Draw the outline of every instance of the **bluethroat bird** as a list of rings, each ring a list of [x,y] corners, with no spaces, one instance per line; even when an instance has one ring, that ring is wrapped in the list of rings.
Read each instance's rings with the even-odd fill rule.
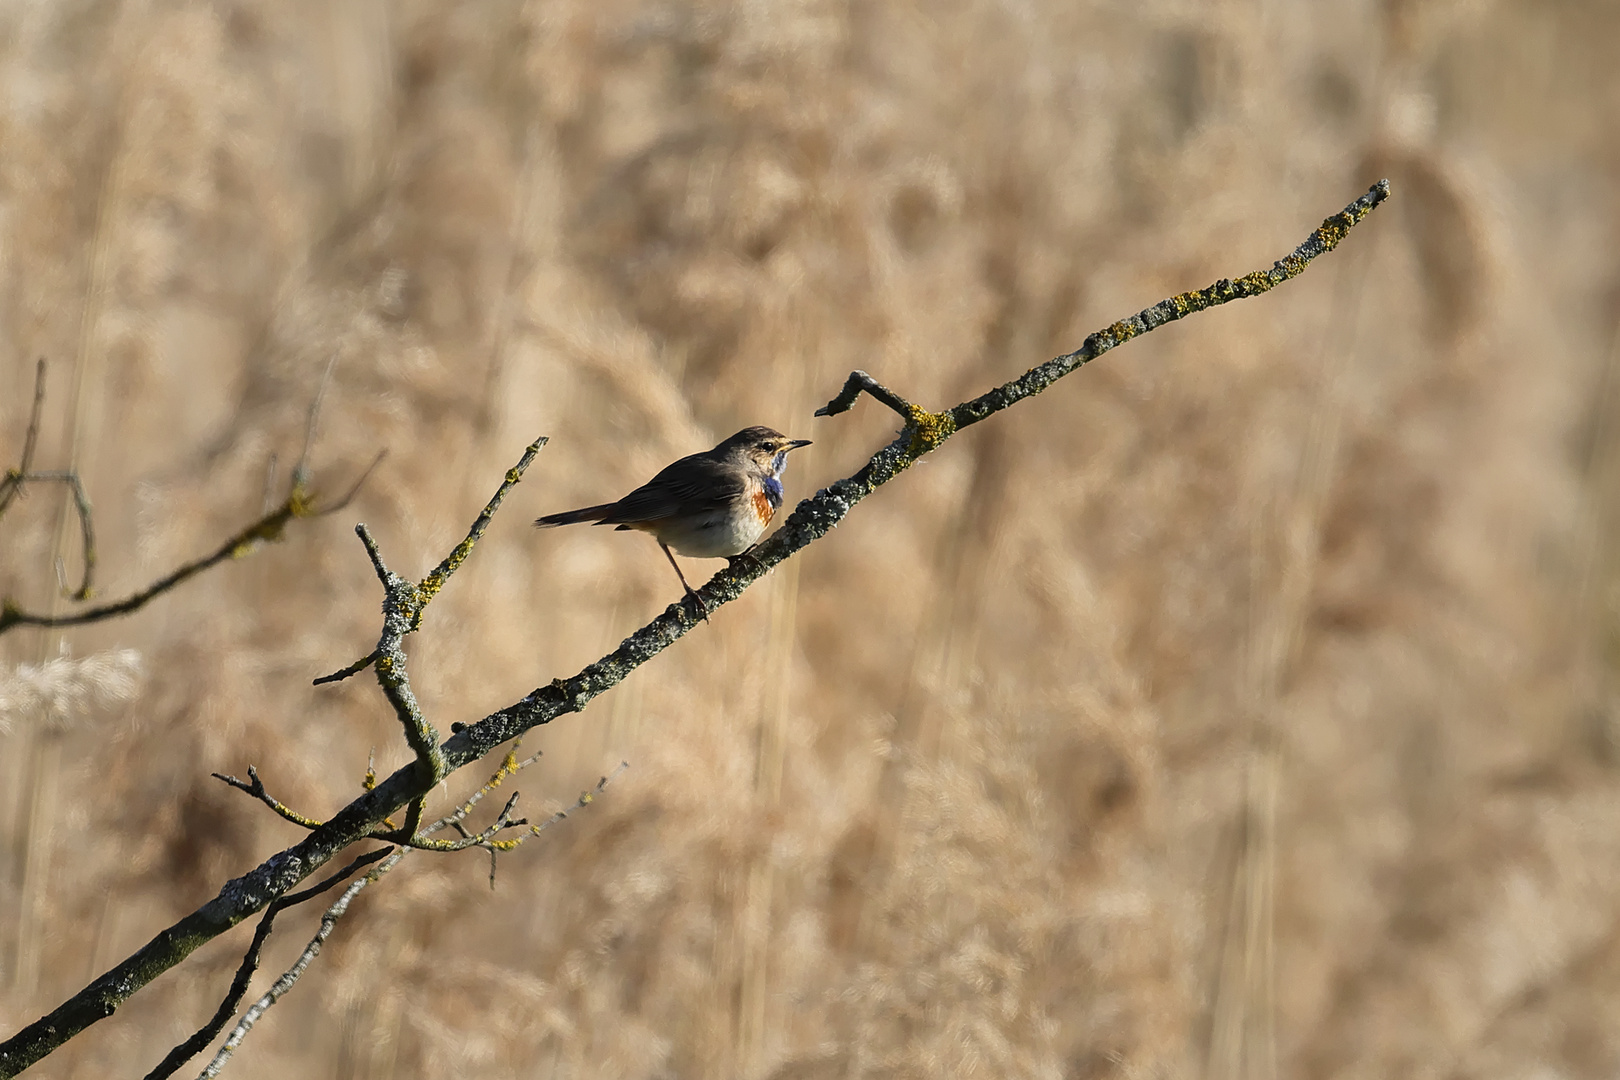
[[[617,501],[537,518],[534,525],[543,528],[586,522],[651,533],[671,563],[688,597],[697,598],[671,552],[698,558],[734,558],[755,545],[782,504],[785,492],[781,481],[789,451],[811,444],[808,440],[790,439],[769,427],[753,426],[739,431],[710,450],[679,459],[662,470],[652,480]]]

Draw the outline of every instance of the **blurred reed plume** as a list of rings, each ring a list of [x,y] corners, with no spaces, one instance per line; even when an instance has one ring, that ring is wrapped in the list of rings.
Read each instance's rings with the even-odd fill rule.
[[[537,432],[552,440],[413,645],[413,687],[434,723],[474,719],[601,655],[676,596],[656,546],[526,528],[543,509],[602,501],[749,423],[813,439],[786,477],[790,506],[893,437],[886,409],[811,420],[854,367],[931,408],[977,393],[1156,299],[1268,261],[1381,174],[1398,194],[1347,246],[1284,291],[1162,330],[1106,357],[1010,417],[966,431],[603,700],[536,733],[524,799],[568,803],[623,758],[634,764],[597,808],[505,858],[493,893],[483,858],[414,859],[357,899],[320,960],[229,1065],[245,1076],[1048,1077],[1612,1076],[1620,1062],[1616,547],[1616,12],[1595,0],[1367,0],[1349,5],[613,0],[494,3],[89,0],[0,9],[0,462],[22,447],[37,356],[53,363],[38,466],[77,470],[96,508],[99,593],[117,597],[214,545],[280,498],[323,372],[332,368],[312,460],[341,477],[390,452],[345,516],[312,521],[115,623],[0,636],[0,693],[61,702],[58,723],[11,704],[0,764],[0,1031],[27,1024],[294,834],[208,774],[256,768],[281,799],[319,817],[352,798],[375,746],[383,774],[406,761],[393,715],[366,686],[309,687],[376,640],[376,578],[348,530],[364,520],[401,575],[420,576],[457,541],[499,477]],[[35,1068],[39,1077],[138,1075],[212,1012],[248,939],[242,927]],[[54,562],[76,573],[75,523],[64,491],[38,488],[0,519],[0,595],[63,611]],[[279,971],[297,951],[301,928],[265,957]]]
[[[109,710],[138,698],[145,675],[141,655],[133,648],[100,652],[83,658],[57,657],[37,665],[25,664],[0,673],[0,731],[10,733],[17,726],[60,733],[74,726],[106,720]]]

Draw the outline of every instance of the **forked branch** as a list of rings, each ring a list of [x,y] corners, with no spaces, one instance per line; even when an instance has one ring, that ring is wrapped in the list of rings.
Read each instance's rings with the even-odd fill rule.
[[[211,553],[180,566],[144,588],[119,600],[59,615],[24,611],[8,597],[0,601],[0,634],[18,625],[56,628],[88,624],[134,612],[157,597],[222,562],[251,554],[264,542],[279,539],[287,523],[294,519],[324,516],[344,510],[384,455],[379,454],[344,495],[329,506],[320,507],[308,486],[308,458],[325,386],[325,378],[312,404],[307,424],[303,454],[293,474],[291,487],[283,502],[231,537]],[[0,515],[27,484],[55,482],[69,486],[81,527],[83,571],[79,588],[71,590],[62,582],[63,591],[73,600],[87,600],[93,595],[93,574],[97,559],[92,510],[80,476],[73,470],[31,471],[45,399],[46,362],[38,361],[34,398],[20,463],[0,476]]]
[[[312,963],[358,893],[394,868],[411,850],[426,847],[424,842],[392,849],[384,848],[366,855],[315,889],[303,891],[271,906],[257,933],[229,994],[211,1024],[170,1054],[172,1058],[195,1045],[176,1066],[195,1054],[223,1028],[226,1002],[233,1011],[246,992],[246,976],[251,976],[274,912],[333,886],[340,878],[349,876],[363,861],[385,860],[363,878],[352,883],[322,916],[319,929],[294,963],[244,1015],[201,1075],[200,1080],[217,1076],[257,1022],[293,986]],[[421,830],[423,839],[445,828],[461,829],[460,823],[483,797],[511,775],[539,759],[538,753],[520,762],[510,755],[497,773],[453,812]],[[571,810],[586,807],[628,766],[623,762],[613,772],[601,778],[593,790],[582,793],[570,810],[561,810],[539,825],[531,826],[528,835],[536,835],[566,818]],[[508,826],[504,823],[516,798],[514,794],[495,824],[483,832],[492,834]],[[145,1080],[158,1080],[170,1074],[155,1072]],[[491,885],[494,879],[493,852],[492,848]],[[211,1027],[207,1038],[195,1043]]]

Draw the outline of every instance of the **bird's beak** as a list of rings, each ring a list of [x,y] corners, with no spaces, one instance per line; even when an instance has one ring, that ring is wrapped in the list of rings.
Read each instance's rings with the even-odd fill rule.
[[[801,447],[808,446],[812,444],[810,440],[791,440],[788,444],[786,448],[788,450],[796,449]]]

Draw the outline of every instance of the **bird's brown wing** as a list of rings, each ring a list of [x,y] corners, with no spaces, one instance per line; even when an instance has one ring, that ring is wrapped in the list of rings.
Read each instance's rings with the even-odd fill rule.
[[[718,461],[705,452],[682,458],[668,466],[647,483],[606,508],[608,512],[598,519],[598,524],[631,524],[661,520],[680,514],[696,514],[722,511],[744,494],[746,485],[741,472]]]

